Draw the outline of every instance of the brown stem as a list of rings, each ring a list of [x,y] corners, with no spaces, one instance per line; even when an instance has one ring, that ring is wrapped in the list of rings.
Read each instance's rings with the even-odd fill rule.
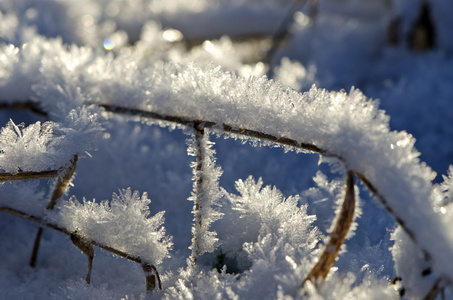
[[[142,264],[142,268],[145,273],[146,279],[146,288],[147,292],[152,292],[156,287],[156,283],[157,281],[158,288],[162,291],[162,287],[160,277],[158,272],[154,265],[152,265],[145,263],[146,264]]]
[[[94,250],[92,245],[88,242],[79,237],[74,234],[70,234],[70,238],[73,244],[87,256],[88,260],[88,272],[86,277],[86,281],[89,285],[90,283],[91,275],[93,259],[94,259]]]
[[[308,280],[314,282],[315,282],[320,278],[324,280],[327,276],[335,261],[348,233],[353,221],[355,208],[354,173],[353,171],[348,171],[347,175],[345,197],[337,220],[334,228],[330,236],[330,238],[321,256],[318,261],[308,274],[302,285]]]
[[[15,174],[11,173],[0,173],[0,182],[12,181],[27,180],[33,180],[40,179],[53,178],[58,176],[58,170],[52,170],[48,171],[32,172],[27,171],[23,172],[19,172]]]
[[[43,232],[43,228],[41,227],[40,226],[35,237],[33,248],[29,263],[30,267],[34,268],[36,265],[37,258],[38,252],[39,247],[41,238]]]
[[[79,156],[75,155],[72,162],[71,166],[68,167],[65,173],[62,178],[58,178],[57,184],[56,185],[55,190],[54,190],[49,203],[47,207],[48,210],[52,210],[56,204],[58,199],[61,197],[68,186],[76,168],[78,157]]]

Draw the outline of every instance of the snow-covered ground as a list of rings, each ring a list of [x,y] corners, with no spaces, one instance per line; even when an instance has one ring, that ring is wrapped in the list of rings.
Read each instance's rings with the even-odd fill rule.
[[[453,48],[453,6],[449,0],[336,0],[298,1],[297,13],[291,0],[135,0],[0,0],[0,169],[4,173],[66,169],[77,154],[77,169],[70,187],[52,210],[46,210],[56,179],[0,182],[0,299],[355,299],[380,299],[397,298],[422,299],[431,291],[452,299],[453,259],[452,211],[448,204],[453,200],[453,180],[448,168],[453,160]],[[325,282],[302,284],[323,251],[344,195],[345,169],[356,172],[358,208],[348,238]],[[61,232],[45,227],[35,268],[28,265],[39,224],[5,213],[6,208],[13,208],[108,247],[115,248],[156,267],[163,287],[147,294],[142,266],[96,246],[90,284],[86,284],[87,257]],[[436,31],[415,46],[413,30],[424,11]],[[179,118],[161,120],[106,112],[117,106]],[[287,39],[272,52],[272,37],[291,11]],[[377,190],[374,197],[359,180],[360,175]],[[281,148],[267,136],[292,140]],[[186,120],[203,120],[196,131],[188,127]],[[268,134],[257,139],[242,134],[246,130]],[[46,115],[14,105],[27,102]],[[201,174],[195,162],[202,155]],[[388,40],[397,33],[397,43]],[[392,285],[393,277],[403,278]]]

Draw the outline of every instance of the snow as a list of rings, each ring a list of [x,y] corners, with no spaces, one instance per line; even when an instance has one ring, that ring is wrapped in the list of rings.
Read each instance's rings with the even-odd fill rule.
[[[320,0],[317,15],[309,15],[308,6],[295,14],[287,42],[280,47],[274,57],[265,57],[272,45],[271,37],[290,8],[290,1],[195,1],[116,1],[0,0],[0,170],[12,174],[24,171],[64,170],[76,154],[80,159],[71,185],[52,211],[46,208],[57,179],[0,183],[0,207],[18,210],[107,247],[114,248],[157,267],[164,288],[146,294],[142,267],[96,250],[91,286],[84,283],[86,259],[61,233],[45,229],[37,266],[33,269],[27,265],[37,225],[3,213],[0,222],[0,289],[6,298],[145,299],[301,299],[369,299],[398,298],[398,290],[405,291],[408,298],[423,298],[436,284],[451,297],[453,242],[451,231],[452,166],[451,127],[452,37],[449,0],[428,0],[436,32],[436,48],[423,52],[411,48],[407,38],[420,11],[413,1],[347,0]],[[323,249],[344,191],[345,170],[353,170],[375,197],[356,191],[360,206],[350,235],[326,281],[301,285]],[[390,20],[400,16],[402,41],[390,47],[385,40]],[[397,287],[389,284],[395,275],[403,278]],[[160,116],[161,120],[146,118],[147,111]],[[17,110],[29,106],[38,114]],[[129,109],[128,114],[111,113],[116,110]],[[145,112],[142,116],[130,116],[134,112]],[[287,141],[282,147],[274,140]]]

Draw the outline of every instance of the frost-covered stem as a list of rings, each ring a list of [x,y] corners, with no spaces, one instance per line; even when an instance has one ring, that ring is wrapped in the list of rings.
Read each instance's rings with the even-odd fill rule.
[[[192,271],[196,268],[197,261],[200,256],[205,253],[214,251],[217,241],[216,232],[209,230],[211,223],[219,219],[221,214],[216,210],[215,206],[221,194],[218,184],[219,178],[222,172],[220,168],[215,166],[215,151],[211,148],[213,143],[209,141],[209,131],[205,129],[203,123],[194,122],[193,126],[194,132],[189,144],[189,155],[195,156],[195,162],[191,165],[193,169],[193,189],[190,199],[194,202],[193,206],[194,222],[192,229],[192,244],[190,248],[192,251],[188,261],[188,269]]]
[[[49,210],[53,209],[57,201],[62,195],[66,189],[75,171],[78,158],[79,156],[75,155],[72,162],[71,166],[67,168],[67,169],[63,177],[59,177],[56,185],[47,208]],[[40,242],[43,230],[44,228],[40,227],[35,237],[35,238],[29,264],[32,268],[35,267],[39,249]]]
[[[194,266],[196,265],[198,258],[202,253],[200,246],[200,238],[202,234],[201,229],[203,225],[203,216],[202,212],[203,206],[202,199],[204,190],[203,187],[204,179],[203,172],[203,168],[204,150],[202,146],[202,141],[204,137],[204,128],[198,123],[194,123],[194,131],[193,154],[196,158],[194,169],[193,199],[194,203],[193,207],[194,221],[193,227],[192,229],[193,235],[191,248],[192,250],[190,259]]]
[[[320,278],[324,280],[327,276],[329,271],[334,264],[335,260],[348,233],[353,221],[355,208],[355,193],[354,188],[355,184],[354,176],[355,176],[353,171],[348,171],[347,174],[345,194],[342,206],[334,228],[331,234],[328,242],[321,256],[318,261],[308,274],[302,285],[308,280],[314,282]]]
[[[145,273],[146,279],[146,289],[149,293],[153,291],[156,287],[156,282],[159,289],[161,290],[162,288],[160,277],[158,272],[154,265],[152,265],[145,263],[146,264],[142,264],[142,268]]]
[[[189,127],[193,127],[193,123],[202,124],[204,129],[211,129],[227,133],[235,134],[243,136],[271,142],[278,144],[297,148],[331,157],[335,157],[342,160],[340,157],[316,146],[316,145],[308,143],[301,143],[293,139],[285,137],[280,137],[254,130],[234,125],[235,124],[221,124],[207,120],[195,120],[182,116],[167,115],[145,110],[138,109],[106,104],[99,104],[99,106],[103,108],[108,112],[124,115],[129,115],[144,118],[165,121]]]
[[[141,264],[145,264],[148,262],[143,261],[140,257],[136,257],[120,250],[110,247],[91,239],[87,239],[78,232],[72,232],[64,228],[52,223],[48,223],[44,221],[44,219],[19,210],[7,207],[0,207],[0,212],[15,216],[33,222],[60,232],[69,236],[73,236],[82,240],[92,245],[102,249],[113,254],[137,263]]]
[[[12,181],[29,180],[52,178],[56,177],[60,174],[58,170],[48,170],[50,171],[31,172],[27,171],[23,172],[19,172],[15,174],[11,173],[0,173],[0,182]]]

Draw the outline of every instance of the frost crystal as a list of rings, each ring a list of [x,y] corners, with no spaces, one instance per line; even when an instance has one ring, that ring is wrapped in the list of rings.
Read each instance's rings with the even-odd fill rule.
[[[11,119],[6,126],[0,131],[0,168],[7,172],[16,173],[19,171],[37,171],[51,169],[56,169],[60,168],[59,162],[61,137],[55,136],[54,131],[58,124],[51,122],[46,122],[42,124],[38,122],[27,127],[23,124],[16,125]]]

